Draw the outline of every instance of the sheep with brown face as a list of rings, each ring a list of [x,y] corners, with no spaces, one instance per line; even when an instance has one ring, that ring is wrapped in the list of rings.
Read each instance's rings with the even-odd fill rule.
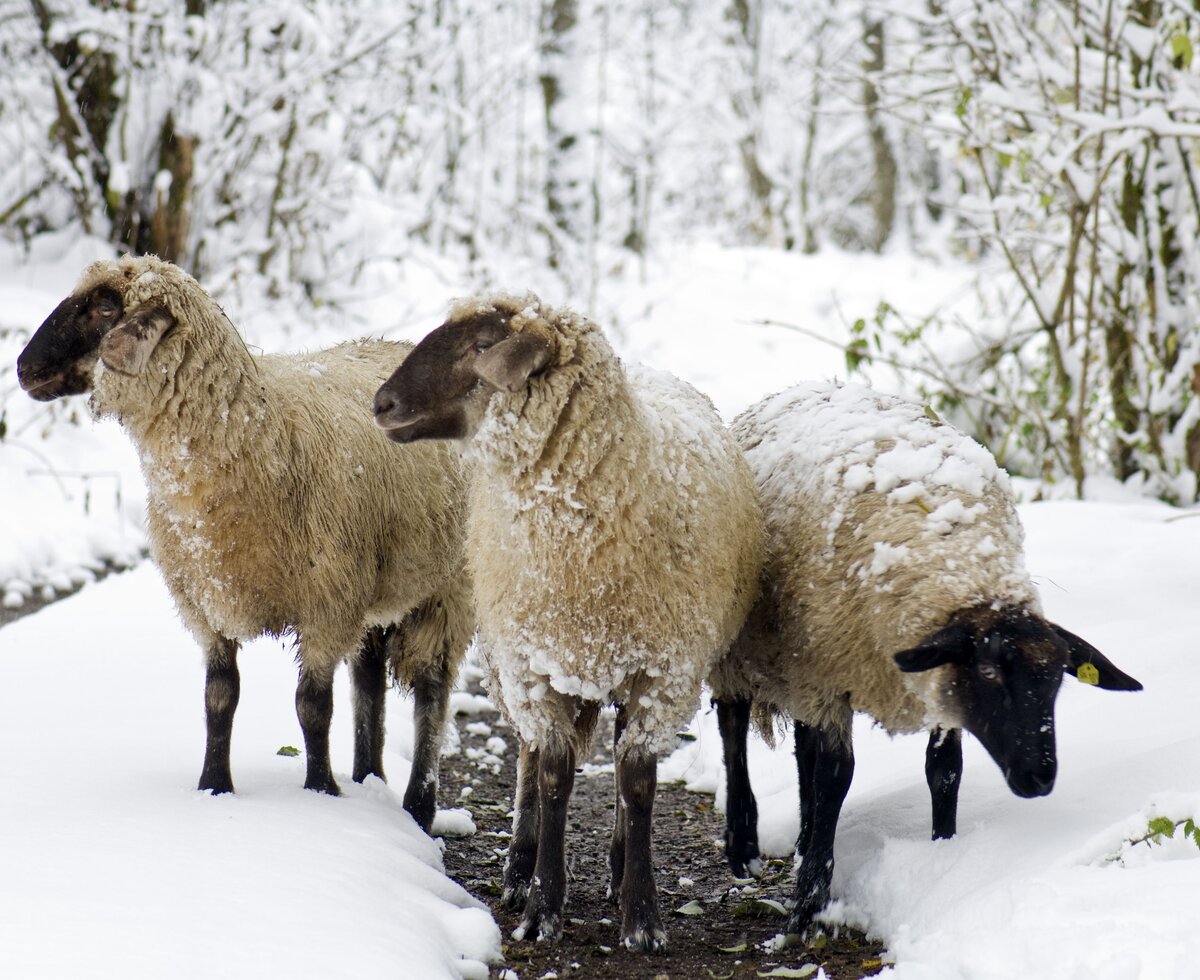
[[[851,715],[861,710],[892,733],[933,729],[926,760],[935,838],[953,836],[962,763],[960,729],[976,736],[1001,768],[1012,791],[1023,798],[1049,794],[1056,778],[1054,703],[1064,672],[1113,691],[1141,688],[1086,641],[1043,618],[1037,593],[1024,567],[1021,529],[1008,479],[985,448],[916,405],[857,385],[803,384],[765,399],[737,417],[731,427],[755,474],[767,529],[768,553],[761,594],[740,636],[713,679],[729,774],[726,849],[736,872],[756,855],[754,802],[745,768],[745,743],[751,703],[768,735],[777,718],[794,718],[801,799],[800,866],[788,932],[802,932],[829,901],[836,823],[852,776]]]
[[[506,901],[525,905],[517,936],[559,937],[566,882],[563,833],[578,747],[601,704],[617,704],[617,820],[610,857],[613,895],[620,897],[624,943],[649,952],[665,946],[651,868],[651,814],[656,782],[656,753],[673,745],[676,732],[695,712],[702,681],[739,629],[753,598],[762,557],[761,521],[749,470],[708,399],[670,375],[622,366],[597,326],[577,313],[546,308],[534,297],[495,296],[458,303],[445,323],[426,337],[375,396],[376,421],[398,443],[429,439],[463,439],[473,472],[466,545],[480,624],[479,641],[494,696],[521,736],[516,816],[504,881]]]
[[[426,830],[434,817],[439,749],[453,680],[474,626],[462,549],[466,486],[458,457],[443,447],[391,447],[381,438],[368,413],[372,392],[412,345],[380,342],[349,343],[308,354],[253,357],[220,308],[192,277],[170,264],[150,256],[95,263],[35,334],[17,362],[20,384],[32,397],[44,400],[91,391],[95,414],[117,418],[138,447],[148,490],[148,528],[151,550],[185,622],[206,657],[207,748],[198,788],[219,793],[233,791],[228,750],[240,686],[236,658],[240,642],[265,634],[295,634],[300,668],[296,702],[307,751],[306,788],[337,794],[328,748],[334,669],[349,660],[355,695],[355,781],[382,774],[383,717],[387,667],[415,692],[417,748],[403,804]]]

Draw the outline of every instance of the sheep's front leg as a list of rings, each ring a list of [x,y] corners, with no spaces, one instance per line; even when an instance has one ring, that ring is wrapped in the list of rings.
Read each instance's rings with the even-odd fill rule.
[[[524,905],[527,899],[537,857],[539,814],[538,785],[539,771],[539,752],[521,740],[519,749],[513,831],[504,868],[502,899],[503,906],[513,911]]]
[[[944,729],[935,727],[930,734],[926,755],[926,776],[931,795],[932,811],[932,839],[947,839],[955,836],[958,798],[963,764],[961,740],[961,731],[956,728]]]
[[[296,692],[296,707],[306,746],[307,772],[304,788],[340,796],[340,791],[332,775],[329,746],[329,736],[333,710],[333,666],[314,666],[302,659],[299,681]]]
[[[836,729],[820,729],[796,722],[797,756],[801,770],[801,797],[809,801],[808,827],[802,830],[803,859],[797,875],[794,907],[788,919],[786,930],[788,934],[804,934],[818,913],[828,904],[834,863],[834,842],[840,810],[853,777],[854,759],[848,728],[844,735]]]
[[[610,881],[608,895],[613,901],[620,902],[625,870],[627,839],[627,809],[624,804],[620,787],[619,772],[614,777],[616,794],[613,834],[609,853]],[[626,726],[627,715],[624,705],[618,705],[615,723],[613,749],[615,759],[619,758],[620,740]]]
[[[452,683],[448,662],[444,661],[420,676],[413,682],[415,742],[411,771],[403,802],[404,807],[424,831],[429,832],[435,815],[440,755]]]
[[[798,857],[803,859],[808,851],[811,840],[813,821],[814,800],[810,784],[816,761],[815,749],[816,745],[810,727],[797,721],[794,725],[794,753],[797,765],[800,818],[800,826],[795,850]]]
[[[354,753],[353,780],[361,784],[370,774],[386,780],[383,765],[387,680],[388,634],[384,628],[376,627],[367,631],[357,657],[352,659],[350,665],[354,719]]]
[[[540,747],[538,754],[538,783],[539,817],[536,863],[522,920],[513,933],[513,938],[521,940],[534,933],[537,939],[553,941],[562,937],[562,912],[566,895],[565,833],[567,808],[575,777],[575,749],[569,740]]]
[[[722,741],[727,783],[725,853],[733,875],[740,878],[761,874],[761,865],[757,835],[757,805],[749,778],[747,748],[751,703],[749,699],[718,699],[714,701]]]
[[[234,715],[240,698],[240,677],[237,665],[238,642],[218,637],[206,649],[205,705],[207,737],[203,767],[198,786],[198,790],[210,790],[214,794],[234,792],[231,774],[230,761],[231,734]]]
[[[617,757],[617,775],[619,791],[626,810],[626,838],[625,873],[621,888],[622,937],[627,949],[644,952],[660,952],[666,950],[666,936],[658,910],[652,863],[652,815],[657,776],[657,761],[655,756],[638,747],[629,749]]]

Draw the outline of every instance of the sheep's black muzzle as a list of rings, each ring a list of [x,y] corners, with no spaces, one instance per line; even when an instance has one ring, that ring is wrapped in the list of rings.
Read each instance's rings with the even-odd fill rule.
[[[69,295],[49,315],[30,339],[17,361],[17,378],[21,388],[35,400],[46,401],[70,395],[83,394],[91,390],[94,370],[103,336],[118,319],[123,308],[120,298],[111,288],[99,287],[83,295]]]
[[[1009,771],[1005,773],[1007,783],[1011,791],[1017,796],[1023,798],[1034,798],[1049,795],[1054,787],[1056,776],[1055,767],[1050,767],[1049,771],[1035,772],[1021,772]]]

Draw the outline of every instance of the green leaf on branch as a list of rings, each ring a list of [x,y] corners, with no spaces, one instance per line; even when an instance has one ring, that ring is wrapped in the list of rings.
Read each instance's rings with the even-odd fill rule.
[[[1169,818],[1163,817],[1157,817],[1148,820],[1148,828],[1150,835],[1157,838],[1165,835],[1168,838],[1173,838],[1176,826],[1176,823]]]
[[[1177,67],[1187,68],[1191,65],[1194,54],[1193,44],[1189,36],[1185,32],[1179,31],[1170,38],[1170,47],[1172,58],[1176,63]]]
[[[870,364],[871,360],[867,338],[858,336],[847,344],[845,350],[845,359],[848,373],[854,373],[862,364]]]
[[[967,86],[960,86],[955,93],[955,114],[959,119],[963,119],[966,114],[968,106],[973,94],[971,88]]]

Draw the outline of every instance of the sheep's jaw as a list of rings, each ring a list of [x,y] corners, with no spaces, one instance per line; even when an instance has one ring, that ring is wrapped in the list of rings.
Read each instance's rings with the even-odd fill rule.
[[[376,415],[376,423],[391,441],[402,444],[423,440],[435,439],[440,440],[465,438],[469,435],[463,418],[459,417],[440,418],[424,415],[415,418],[411,417],[398,422],[392,419]]]
[[[99,286],[82,295],[72,295],[63,300],[36,331],[18,358],[17,375],[21,388],[35,400],[48,401],[67,396],[87,393],[92,389],[94,370],[99,354],[100,341],[120,318],[123,308],[119,295],[109,287]]]

